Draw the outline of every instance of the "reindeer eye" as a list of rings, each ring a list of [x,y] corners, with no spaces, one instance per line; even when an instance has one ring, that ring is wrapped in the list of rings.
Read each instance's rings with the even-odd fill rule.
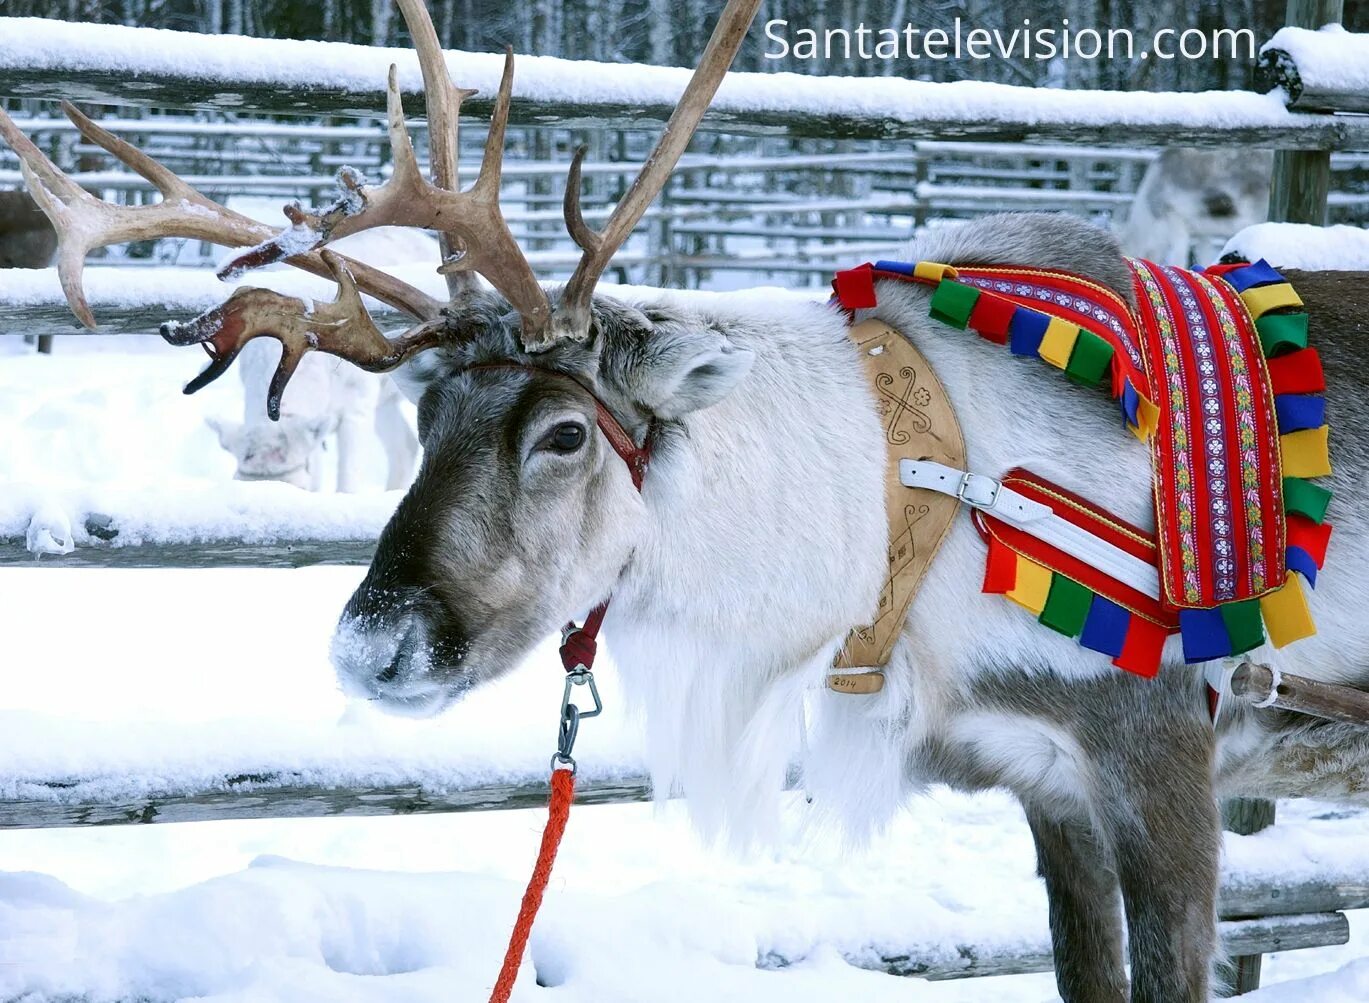
[[[545,441],[552,450],[562,453],[571,453],[581,448],[585,439],[585,429],[579,424],[569,422],[558,425],[554,428]]]

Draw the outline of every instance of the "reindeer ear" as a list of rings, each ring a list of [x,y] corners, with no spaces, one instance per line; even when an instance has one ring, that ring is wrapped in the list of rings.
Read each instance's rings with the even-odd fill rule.
[[[204,421],[217,434],[221,447],[230,452],[235,451],[240,432],[243,427],[243,423],[234,421],[216,418],[212,416],[207,416]]]
[[[695,331],[676,334],[658,334],[649,345],[651,357],[640,365],[640,379],[635,381],[638,400],[660,418],[671,419],[711,406],[724,398],[750,371],[755,357],[752,351],[734,346],[727,338],[713,332],[701,333]]]
[[[429,352],[419,354],[409,359],[389,374],[402,395],[411,403],[417,405],[424,392],[442,370],[441,362],[436,353]]]

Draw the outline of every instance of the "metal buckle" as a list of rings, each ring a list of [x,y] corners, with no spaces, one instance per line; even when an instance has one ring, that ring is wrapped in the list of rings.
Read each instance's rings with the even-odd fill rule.
[[[1000,482],[988,476],[966,472],[958,485],[955,496],[959,501],[980,509],[991,509],[996,503],[1002,486]]]
[[[578,734],[579,725],[582,720],[598,716],[604,708],[592,671],[583,667],[567,672],[561,705],[561,716],[558,734],[557,751],[551,758],[551,768],[565,767],[574,773],[578,767],[572,754]],[[573,700],[573,687],[587,684],[594,709],[582,710]]]

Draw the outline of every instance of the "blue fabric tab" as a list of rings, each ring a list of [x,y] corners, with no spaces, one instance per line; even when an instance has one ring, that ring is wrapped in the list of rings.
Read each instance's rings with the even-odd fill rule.
[[[1285,282],[1284,278],[1263,259],[1244,268],[1234,269],[1221,277],[1239,293],[1251,288],[1271,284]]]
[[[1079,643],[1084,647],[1116,658],[1121,656],[1132,615],[1126,609],[1100,595],[1095,595],[1085,621]]]
[[[1139,395],[1128,376],[1125,381],[1121,398],[1122,409],[1127,422],[1134,427],[1139,425],[1138,411],[1140,400]]]
[[[1315,561],[1311,554],[1303,548],[1298,546],[1287,546],[1286,551],[1286,565],[1289,570],[1299,572],[1311,587],[1315,588],[1318,569]]]
[[[1326,401],[1322,395],[1284,394],[1275,396],[1278,431],[1285,434],[1294,431],[1321,427],[1325,422]]]
[[[873,264],[876,270],[892,272],[910,276],[914,275],[915,263],[910,263],[882,260],[878,260]]]
[[[1010,350],[1015,355],[1036,357],[1051,318],[1045,314],[1020,305],[1015,311],[1009,324]]]
[[[1219,609],[1180,609],[1180,628],[1185,662],[1189,664],[1220,658],[1232,654],[1231,641]]]

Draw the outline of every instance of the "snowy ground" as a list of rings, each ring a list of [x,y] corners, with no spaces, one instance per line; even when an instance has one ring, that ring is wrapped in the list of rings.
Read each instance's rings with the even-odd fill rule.
[[[0,999],[25,999],[291,1001],[480,999],[491,982],[539,837],[542,811],[395,818],[195,823],[147,827],[0,832]],[[1044,905],[1025,823],[1010,798],[937,792],[915,801],[873,848],[856,853],[816,836],[743,860],[697,843],[679,805],[588,807],[576,810],[517,1000],[549,998],[599,1003],[684,1000],[1001,1000],[1031,1003],[1055,998],[1049,975],[931,984],[857,970],[840,956],[873,948],[953,955],[956,944],[1040,947],[1045,942]],[[363,569],[330,568],[295,571],[180,571],[0,570],[0,632],[7,652],[0,698],[0,776],[63,762],[77,774],[101,762],[169,773],[293,729],[302,744],[347,735],[383,768],[400,769],[430,739],[436,769],[453,760],[546,758],[559,683],[549,650],[503,683],[435,722],[395,721],[349,708],[337,692],[323,650],[332,620]],[[1277,867],[1299,873],[1369,858],[1369,817],[1305,803],[1285,806],[1276,832],[1229,840],[1229,866],[1242,873]],[[633,733],[609,674],[610,720],[586,725],[580,753],[587,764],[631,757]],[[1357,930],[1351,947],[1275,955],[1267,968],[1270,982],[1327,972],[1369,952],[1369,931]],[[755,967],[767,954],[802,960],[778,972]],[[217,625],[204,611],[238,606],[237,624]],[[1361,967],[1345,975],[1347,1000],[1368,975]],[[289,600],[290,622],[269,615]],[[796,797],[790,807],[796,830],[803,805]]]
[[[0,1001],[368,1001],[481,1000],[491,984],[540,833],[541,810],[440,816],[240,822],[0,832]],[[326,664],[327,633],[362,568],[324,568],[295,571],[105,571],[0,568],[0,798],[18,793],[15,778],[108,774],[114,782],[206,775],[243,762],[307,766],[323,777],[351,771],[472,779],[540,769],[550,751],[559,683],[548,649],[508,680],[433,722],[394,720],[345,703]],[[582,808],[576,812],[515,999],[638,1003],[642,1001],[1044,1001],[1056,998],[1050,975],[933,984],[862,971],[842,958],[867,949],[954,953],[957,944],[1037,948],[1045,944],[1045,904],[1022,814],[1004,795],[968,797],[938,790],[914,803],[872,847],[855,852],[817,835],[742,860],[697,843],[679,805]],[[0,504],[22,491],[282,491],[281,486],[230,483],[232,464],[202,424],[203,414],[240,407],[238,383],[230,376],[196,399],[179,396],[179,384],[200,363],[148,339],[141,348],[66,340],[49,359],[20,355],[13,338],[0,342]],[[1358,866],[1369,881],[1369,816],[1299,803],[1282,806],[1275,831],[1228,839],[1228,868],[1239,873],[1320,871]],[[1350,946],[1273,955],[1258,1003],[1369,999],[1369,949],[1369,924],[1353,922]],[[608,672],[608,719],[586,723],[579,751],[588,770],[631,770],[637,735]],[[778,971],[756,967],[767,955],[797,962]],[[385,507],[394,497],[374,493],[357,504]],[[804,806],[794,797],[789,818],[796,834]]]

